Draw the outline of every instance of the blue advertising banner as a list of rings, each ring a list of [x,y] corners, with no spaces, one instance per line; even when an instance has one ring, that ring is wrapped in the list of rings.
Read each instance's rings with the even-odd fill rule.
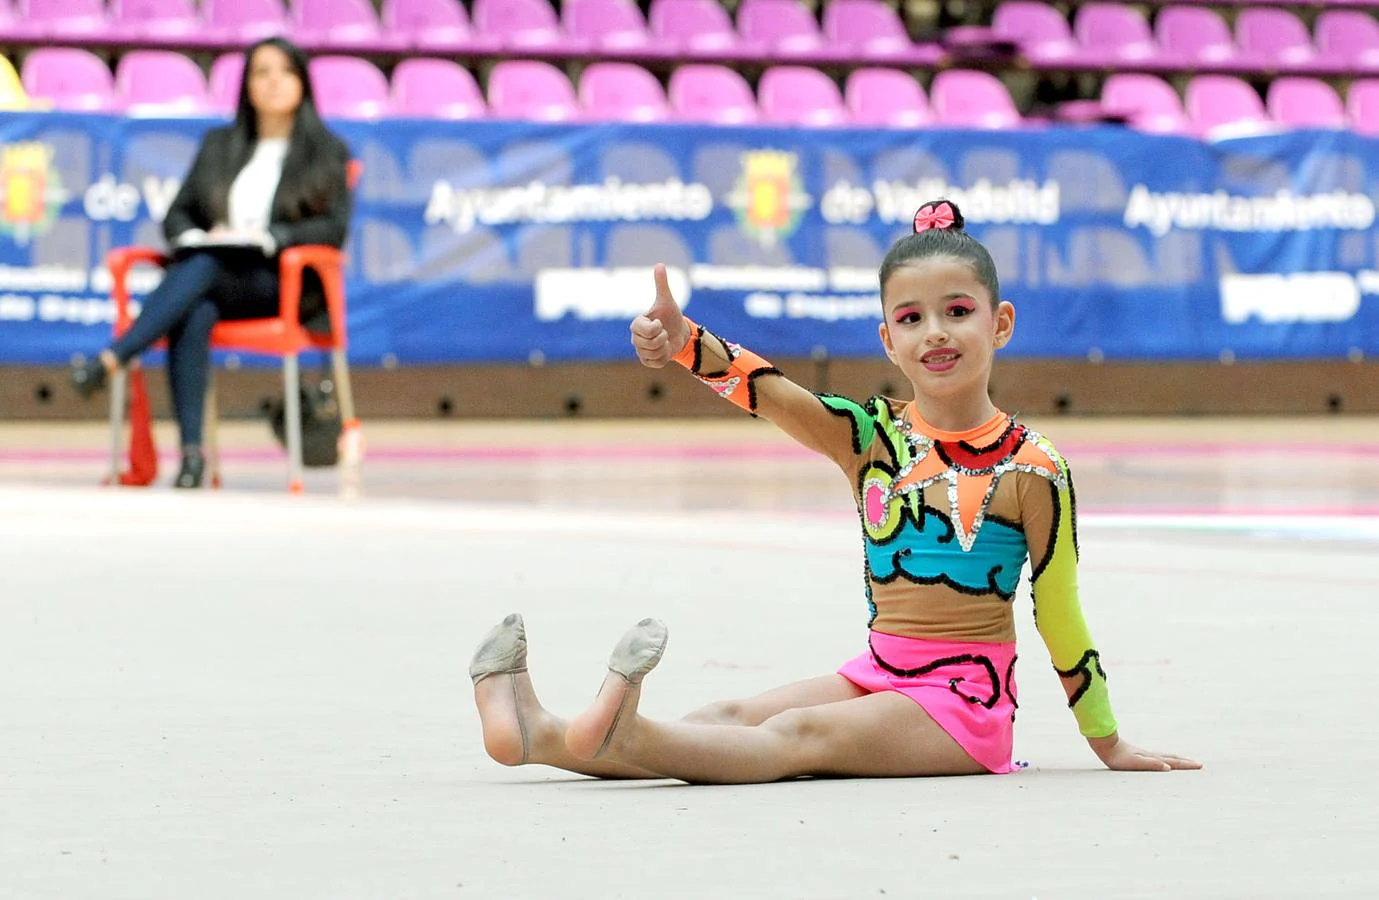
[[[687,311],[719,332],[769,355],[872,356],[878,354],[876,268],[892,240],[906,233],[918,203],[938,196],[955,199],[998,263],[1003,293],[1020,311],[1010,355],[1093,359],[1356,358],[1379,353],[1379,237],[1374,229],[1379,182],[1379,142],[1343,132],[1294,132],[1209,144],[1112,128],[993,132],[826,130],[392,120],[334,123],[364,166],[350,235],[348,282],[352,359],[364,365],[628,359],[627,322],[650,301],[652,263],[665,262]],[[121,244],[163,244],[159,224],[210,121],[8,112],[0,115],[0,363],[60,363],[100,346],[113,318],[104,254]],[[149,271],[136,288],[145,293],[159,276]]]

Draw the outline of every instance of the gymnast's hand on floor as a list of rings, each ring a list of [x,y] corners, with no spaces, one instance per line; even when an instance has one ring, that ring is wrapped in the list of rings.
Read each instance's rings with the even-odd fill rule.
[[[678,305],[671,293],[664,264],[656,264],[654,271],[656,290],[655,300],[646,314],[636,317],[631,324],[632,343],[642,364],[652,368],[661,368],[668,364],[690,339],[691,333]]]
[[[1203,764],[1191,759],[1165,753],[1160,753],[1143,750],[1121,739],[1117,733],[1103,738],[1088,738],[1088,743],[1107,768],[1119,771],[1168,771],[1180,769],[1201,769]]]

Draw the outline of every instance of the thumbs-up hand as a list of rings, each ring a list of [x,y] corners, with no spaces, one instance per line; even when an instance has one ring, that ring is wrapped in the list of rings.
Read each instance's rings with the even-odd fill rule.
[[[653,304],[646,313],[637,317],[631,324],[631,339],[639,359],[643,365],[653,368],[665,367],[691,338],[691,330],[669,288],[666,269],[663,264],[657,264],[654,269],[656,292]]]

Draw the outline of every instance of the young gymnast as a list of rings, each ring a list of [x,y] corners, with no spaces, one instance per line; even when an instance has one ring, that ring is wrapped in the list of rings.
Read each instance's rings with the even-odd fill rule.
[[[1076,500],[1067,464],[1049,441],[994,407],[987,389],[994,355],[1012,339],[1016,310],[1001,298],[994,263],[985,247],[963,231],[963,217],[954,203],[936,200],[918,210],[913,232],[893,245],[879,270],[883,317],[878,333],[886,354],[914,387],[912,403],[876,396],[864,403],[806,391],[751,351],[720,338],[683,316],[668,288],[664,266],[655,267],[656,300],[630,327],[640,362],[655,369],[676,362],[741,409],[769,419],[797,441],[835,461],[851,482],[862,526],[869,621],[869,649],[830,675],[791,684],[747,700],[717,703],[670,724],[638,715],[642,679],[660,660],[668,635],[662,623],[646,618],[621,638],[593,706],[568,723],[550,714],[537,700],[528,670],[522,617],[511,614],[484,638],[470,666],[487,753],[504,765],[539,763],[603,778],[666,777],[697,783],[756,783],[801,776],[920,776],[999,773],[1012,771],[1015,642],[1013,599],[1024,560],[1031,560],[1035,620],[1083,737],[1108,769],[1156,771],[1201,768],[1193,759],[1142,750],[1121,738],[1109,702],[1104,671],[1076,596]]]

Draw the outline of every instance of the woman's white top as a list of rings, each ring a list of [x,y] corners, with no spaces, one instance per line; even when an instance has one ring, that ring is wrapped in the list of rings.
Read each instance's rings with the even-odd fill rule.
[[[233,181],[228,196],[228,226],[233,232],[266,234],[271,218],[274,198],[281,178],[283,163],[289,148],[289,140],[285,138],[260,139],[256,142],[252,156]]]

